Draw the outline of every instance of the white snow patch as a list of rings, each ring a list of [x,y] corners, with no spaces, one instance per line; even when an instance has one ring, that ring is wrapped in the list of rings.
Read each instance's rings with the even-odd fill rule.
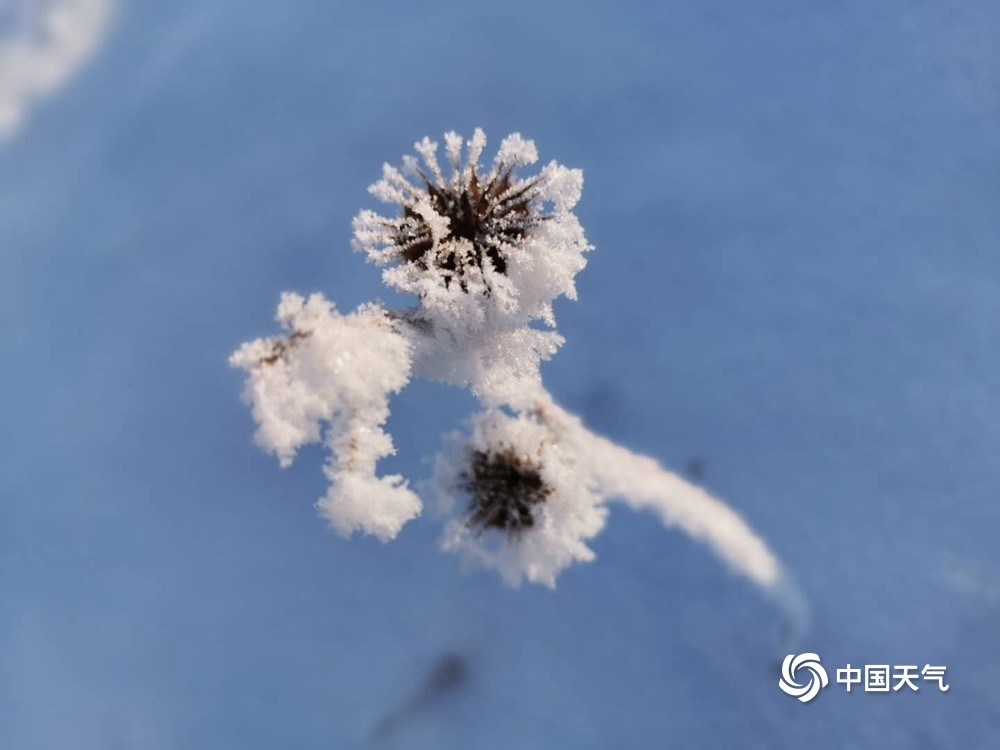
[[[54,0],[50,2],[34,2],[24,11],[25,23],[6,39],[0,36],[0,144],[13,138],[24,124],[31,110],[37,102],[59,90],[91,59],[103,42],[112,16],[112,0]]]

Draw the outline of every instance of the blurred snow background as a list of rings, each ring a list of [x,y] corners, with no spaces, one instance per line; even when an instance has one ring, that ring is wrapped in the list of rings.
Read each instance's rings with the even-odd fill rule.
[[[94,52],[35,97],[0,149],[0,748],[485,748],[814,747],[989,748],[1000,733],[1000,461],[1000,27],[995,3],[611,2],[358,4],[121,1]],[[345,542],[323,526],[311,504],[324,490],[318,448],[285,472],[251,444],[252,423],[225,357],[243,340],[274,330],[270,317],[281,290],[322,291],[344,309],[382,294],[377,271],[349,250],[350,224],[383,160],[396,162],[418,137],[482,125],[493,141],[515,129],[537,141],[541,155],[586,172],[579,216],[597,249],[579,279],[580,301],[556,308],[567,345],[544,370],[552,392],[598,431],[699,479],[744,514],[794,571],[811,604],[811,625],[796,647],[818,652],[827,664],[947,664],[951,691],[868,695],[833,685],[805,706],[776,689],[782,622],[774,608],[697,546],[649,517],[618,509],[595,546],[598,562],[566,571],[557,590],[505,588],[496,573],[465,574],[435,547],[440,524],[423,517],[387,547],[369,538]],[[472,400],[457,390],[422,383],[395,400],[390,425],[401,453],[386,468],[425,476],[440,433],[458,424]],[[0,20],[0,98],[12,89],[12,45],[23,44],[25,13],[41,14],[50,3],[3,0]]]

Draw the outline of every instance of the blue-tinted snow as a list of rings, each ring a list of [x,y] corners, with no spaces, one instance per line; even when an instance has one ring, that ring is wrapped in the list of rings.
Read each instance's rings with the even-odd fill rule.
[[[995,3],[683,3],[259,3],[147,1],[124,5],[101,53],[69,87],[37,107],[20,137],[0,151],[0,588],[0,748],[365,748],[378,722],[402,707],[403,718],[382,747],[439,748],[868,747],[995,748],[1000,729],[1000,384],[1000,57]],[[869,696],[834,685],[805,707],[777,690],[782,615],[698,546],[647,517],[618,509],[596,546],[598,562],[564,573],[557,590],[505,588],[495,573],[464,574],[434,547],[440,524],[427,514],[386,547],[368,538],[345,542],[323,527],[311,504],[323,489],[320,450],[306,451],[287,472],[251,445],[252,423],[225,357],[243,340],[274,331],[271,316],[281,290],[323,291],[344,309],[381,295],[378,272],[349,251],[350,224],[383,160],[396,162],[418,137],[482,125],[493,141],[515,129],[536,140],[542,156],[586,171],[580,217],[597,249],[579,280],[580,301],[556,309],[568,345],[545,369],[551,390],[596,429],[679,469],[699,459],[707,487],[739,508],[787,562],[811,603],[811,624],[794,647],[819,652],[829,669],[848,663],[947,664],[952,691]],[[457,425],[472,403],[459,391],[421,383],[396,400],[391,424],[400,452],[390,467],[420,478],[443,430]],[[468,680],[409,711],[405,707],[447,653],[466,659]]]

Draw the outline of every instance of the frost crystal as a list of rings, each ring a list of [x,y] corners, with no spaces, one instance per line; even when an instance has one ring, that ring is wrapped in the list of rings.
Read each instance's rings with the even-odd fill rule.
[[[419,157],[404,158],[404,172],[386,164],[371,193],[396,209],[391,217],[364,210],[354,219],[354,246],[380,267],[386,285],[417,297],[413,309],[391,311],[369,304],[346,316],[321,296],[283,295],[277,316],[285,334],[244,344],[230,360],[249,374],[244,396],[258,425],[256,441],[288,466],[301,444],[323,441],[332,453],[325,471],[331,485],[317,507],[344,536],[358,529],[388,541],[422,506],[401,476],[376,476],[376,462],[395,451],[383,427],[388,414],[388,399],[415,375],[470,388],[482,404],[467,433],[451,435],[439,456],[426,492],[449,517],[441,545],[472,563],[496,568],[513,585],[524,579],[552,586],[563,568],[595,558],[587,543],[604,527],[610,500],[654,511],[666,526],[675,527],[702,541],[735,570],[771,592],[788,591],[779,561],[734,510],[656,464],[588,431],[578,418],[557,406],[542,384],[539,367],[561,344],[550,305],[559,296],[575,298],[574,280],[591,248],[572,210],[581,195],[582,173],[551,162],[531,177],[517,174],[537,161],[535,145],[516,134],[506,137],[488,170],[479,163],[487,142],[480,129],[467,142],[452,132],[445,136],[446,173],[438,159],[439,145],[426,138],[414,145]]]

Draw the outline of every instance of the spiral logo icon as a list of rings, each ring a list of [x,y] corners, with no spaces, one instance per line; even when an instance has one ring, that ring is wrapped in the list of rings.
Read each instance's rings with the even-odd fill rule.
[[[779,687],[786,694],[797,698],[804,703],[809,702],[817,696],[820,690],[828,685],[828,675],[821,663],[818,655],[814,653],[805,653],[798,655],[790,654],[785,657],[782,666]],[[797,681],[801,671],[801,677],[808,679],[802,682]]]

